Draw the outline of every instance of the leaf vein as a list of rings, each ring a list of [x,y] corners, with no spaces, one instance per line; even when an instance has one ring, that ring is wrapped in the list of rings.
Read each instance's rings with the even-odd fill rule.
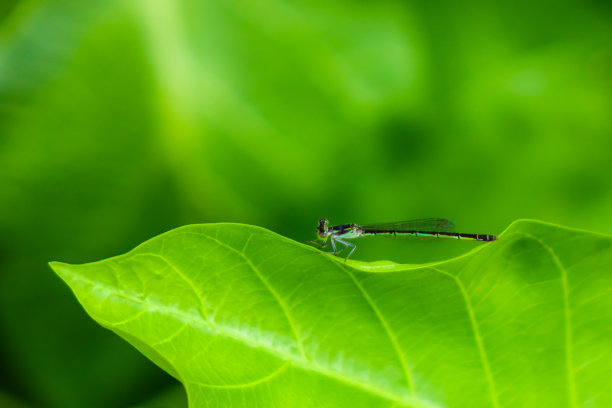
[[[311,360],[297,359],[295,355],[278,348],[273,345],[230,327],[226,327],[214,322],[203,320],[201,315],[196,315],[162,304],[158,304],[150,299],[142,300],[137,296],[133,296],[101,283],[87,278],[77,273],[64,271],[64,274],[69,275],[71,279],[87,283],[100,294],[106,291],[106,295],[112,295],[120,297],[127,301],[144,306],[149,312],[156,309],[170,318],[173,318],[205,333],[222,336],[236,340],[250,347],[259,348],[270,355],[286,361],[297,367],[309,371],[313,371],[327,377],[385,399],[414,407],[433,408],[438,407],[430,402],[410,396],[399,394],[393,391],[381,388],[374,384],[350,376],[342,372],[334,371]],[[90,311],[91,315],[105,327],[113,327],[114,323],[103,319]]]
[[[208,388],[227,389],[236,389],[253,387],[269,381],[283,372],[286,368],[290,366],[290,362],[284,362],[283,364],[274,370],[270,373],[260,378],[247,383],[239,384],[225,384],[221,385],[213,384],[201,383],[203,382],[188,381],[189,384],[200,386]]]
[[[407,384],[410,394],[415,395],[414,388],[411,376],[405,356],[399,344],[396,336],[393,330],[391,329],[389,324],[365,289],[350,271],[334,262],[332,263],[343,270],[351,279],[373,311],[382,325],[385,332],[391,343],[398,358],[400,365],[403,369]]]
[[[578,407],[578,397],[575,380],[575,372],[573,354],[573,344],[572,323],[569,296],[567,270],[562,263],[552,248],[542,240],[528,233],[522,232],[516,232],[516,233],[532,239],[541,245],[549,255],[560,272],[562,288],[564,312],[564,318],[565,358],[567,377],[569,398],[571,407]]]
[[[163,344],[171,342],[174,339],[185,329],[187,328],[187,324],[185,321],[181,326],[180,328],[173,332],[168,336],[156,342],[150,344],[151,347],[157,347]],[[146,312],[147,308],[142,310]]]
[[[289,312],[289,310],[286,304],[282,298],[261,273],[248,256],[242,252],[231,246],[226,244],[218,239],[202,233],[188,232],[182,232],[185,234],[193,234],[214,241],[221,246],[239,255],[249,266],[275,299],[281,308],[291,328],[301,355],[306,361],[308,359],[303,346],[301,338],[298,333],[295,323]],[[251,238],[247,239],[248,244]]]
[[[475,338],[476,343],[483,366],[491,398],[491,402],[494,408],[499,407],[498,395],[485,348],[480,330],[471,301],[465,288],[461,280],[456,276],[446,271],[430,266],[429,268],[439,273],[452,278],[456,283],[465,302],[466,308]]]
[[[173,270],[182,280],[186,282],[195,295],[198,300],[200,304],[200,311],[202,316],[205,320],[209,320],[206,309],[206,305],[204,301],[204,297],[199,290],[192,280],[190,279],[171,263],[165,256],[149,252],[132,255],[135,257],[140,256],[150,256],[155,257],[161,260],[167,264],[169,268]]]

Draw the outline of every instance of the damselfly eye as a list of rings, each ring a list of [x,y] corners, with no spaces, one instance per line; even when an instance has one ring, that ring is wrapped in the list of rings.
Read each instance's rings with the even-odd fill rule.
[[[324,218],[319,220],[319,226],[317,227],[317,231],[320,237],[324,237],[327,235],[328,231],[328,227],[329,223],[327,219]]]

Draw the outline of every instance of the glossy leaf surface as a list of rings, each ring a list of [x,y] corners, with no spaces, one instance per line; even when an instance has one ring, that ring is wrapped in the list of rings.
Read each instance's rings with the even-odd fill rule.
[[[612,237],[530,221],[513,223],[496,242],[486,244],[463,256],[439,263],[407,266],[388,262],[366,263],[339,259],[261,228],[236,224],[207,224],[182,227],[151,239],[124,255],[85,265],[52,264],[53,269],[67,282],[89,314],[102,325],[116,332],[185,385],[191,407],[341,407],[610,406],[612,397],[608,384],[611,373],[612,283]]]

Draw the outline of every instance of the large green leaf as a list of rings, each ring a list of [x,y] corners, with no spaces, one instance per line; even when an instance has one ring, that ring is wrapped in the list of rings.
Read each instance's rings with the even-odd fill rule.
[[[530,221],[519,221],[510,226],[497,241],[483,245],[463,256],[448,261],[419,265],[402,265],[389,262],[366,263],[339,259],[261,228],[233,223],[184,226],[149,240],[125,255],[85,265],[50,264],[69,285],[87,311],[97,322],[119,334],[185,385],[191,407],[349,407],[611,406],[612,344],[612,249],[612,237]]]

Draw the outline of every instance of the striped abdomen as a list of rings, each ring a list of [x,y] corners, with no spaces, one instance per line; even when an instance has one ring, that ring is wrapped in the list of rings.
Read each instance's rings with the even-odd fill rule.
[[[495,235],[462,233],[439,231],[441,232],[429,231],[418,231],[414,230],[398,231],[376,230],[363,230],[363,235],[384,235],[405,236],[422,237],[439,238],[462,239],[481,241],[494,241],[498,239]]]

